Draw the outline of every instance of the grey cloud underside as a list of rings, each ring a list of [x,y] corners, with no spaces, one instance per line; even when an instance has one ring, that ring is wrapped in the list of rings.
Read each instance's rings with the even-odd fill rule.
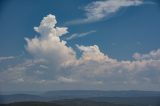
[[[151,52],[147,54],[141,54],[137,53],[132,56],[136,59],[132,61],[129,60],[125,61],[119,61],[115,59],[111,58],[106,54],[102,53],[97,45],[90,46],[76,45],[77,47],[82,53],[81,57],[77,59],[76,56],[76,52],[70,47],[66,45],[68,43],[59,37],[64,35],[68,32],[66,27],[56,27],[57,22],[55,16],[50,14],[42,20],[39,27],[34,28],[36,32],[40,34],[40,36],[31,39],[25,38],[27,42],[26,49],[34,58],[32,59],[28,59],[23,62],[11,67],[9,67],[4,71],[0,71],[0,84],[5,85],[1,88],[9,88],[10,85],[17,85],[17,87],[22,87],[22,85],[26,87],[28,85],[34,85],[35,89],[37,87],[42,87],[48,86],[44,89],[62,89],[68,86],[68,88],[72,89],[76,89],[80,88],[85,89],[89,88],[102,89],[128,89],[155,90],[160,89],[160,55],[159,49]]]

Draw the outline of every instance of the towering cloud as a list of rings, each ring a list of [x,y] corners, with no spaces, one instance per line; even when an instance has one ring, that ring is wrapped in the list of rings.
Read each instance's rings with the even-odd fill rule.
[[[75,53],[72,49],[72,48],[66,46],[66,41],[60,40],[60,38],[59,37],[67,33],[67,28],[65,27],[55,27],[55,26],[57,22],[55,18],[55,16],[50,14],[46,18],[45,16],[41,22],[39,27],[34,27],[35,31],[39,33],[41,35],[38,37],[34,37],[36,38],[30,39],[26,38],[27,44],[26,48],[34,57],[43,59],[47,61],[51,62],[55,64],[55,66],[58,66],[71,63],[74,59],[75,61]]]

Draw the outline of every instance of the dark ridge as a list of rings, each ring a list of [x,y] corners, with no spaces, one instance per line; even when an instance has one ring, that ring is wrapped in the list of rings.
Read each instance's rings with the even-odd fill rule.
[[[18,102],[6,104],[0,104],[0,106],[132,106],[134,105],[120,104],[105,102],[97,102],[89,100],[75,99],[71,99],[73,100],[63,100],[51,102]]]
[[[0,106],[63,106],[55,103],[43,102],[16,102],[14,103],[4,104],[0,104]]]

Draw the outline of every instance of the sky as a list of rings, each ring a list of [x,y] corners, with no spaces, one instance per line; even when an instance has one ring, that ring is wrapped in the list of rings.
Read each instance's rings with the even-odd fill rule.
[[[160,13],[160,4],[159,0],[66,0],[6,0],[1,0],[0,3],[0,86],[0,92],[9,91],[37,91],[60,90],[139,90],[160,91]]]

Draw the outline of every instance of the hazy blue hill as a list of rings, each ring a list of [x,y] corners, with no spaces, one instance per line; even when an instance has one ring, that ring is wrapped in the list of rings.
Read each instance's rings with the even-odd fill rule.
[[[48,99],[37,95],[25,94],[14,94],[12,95],[0,95],[0,103],[10,103],[15,102],[28,101],[42,101]]]
[[[160,96],[160,92],[152,91],[104,91],[88,90],[75,90],[67,91],[63,90],[65,91],[51,91],[44,93],[43,97],[44,96],[47,97],[51,97],[55,98],[53,97],[59,98],[64,97],[69,99],[70,98],[82,98],[86,97],[84,98],[91,97],[145,97]]]
[[[37,101],[46,102],[58,100],[71,99],[79,98],[85,100],[89,101],[102,102],[109,102],[127,104],[142,104],[137,106],[147,106],[150,104],[155,106],[160,106],[160,105],[158,105],[160,100],[160,92],[150,91],[105,91],[87,90],[73,90],[67,91],[63,90],[65,91],[52,91],[44,93],[38,94],[40,95],[23,94],[5,95],[0,95],[0,103],[8,103],[30,101]]]
[[[160,97],[97,97],[93,98],[89,98],[87,99],[99,102],[109,102],[114,103],[127,104],[131,104],[137,106],[160,106]]]

